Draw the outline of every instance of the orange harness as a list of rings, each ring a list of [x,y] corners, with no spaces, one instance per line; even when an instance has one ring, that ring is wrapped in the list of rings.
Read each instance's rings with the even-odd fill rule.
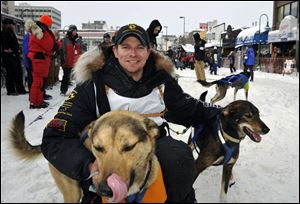
[[[158,174],[156,179],[154,182],[146,191],[143,198],[142,199],[141,203],[163,203],[166,201],[167,197],[166,191],[163,179],[162,171],[159,163],[158,166]],[[108,203],[105,197],[102,197],[102,202],[104,203]],[[126,203],[126,201],[125,199],[120,202],[122,203]]]

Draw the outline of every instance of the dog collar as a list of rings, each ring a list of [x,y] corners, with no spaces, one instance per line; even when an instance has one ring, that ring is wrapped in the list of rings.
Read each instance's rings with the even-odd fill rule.
[[[135,202],[140,203],[142,200],[144,196],[146,189],[147,188],[144,188],[147,182],[151,172],[152,160],[149,160],[148,166],[149,166],[146,176],[143,183],[140,187],[140,191],[127,197],[126,201],[129,203]]]
[[[228,140],[234,143],[240,143],[242,139],[237,139],[232,137],[225,132],[224,131],[222,128],[221,126],[221,128],[222,134],[225,140]]]
[[[228,140],[234,143],[240,143],[242,139],[238,139],[234,138],[226,133],[223,129],[222,126],[220,118],[218,118],[219,128],[218,127],[218,132],[220,139],[222,138],[222,139],[224,138],[226,140]],[[222,143],[222,144],[226,142],[225,141],[223,142]],[[223,136],[223,138],[221,137]]]

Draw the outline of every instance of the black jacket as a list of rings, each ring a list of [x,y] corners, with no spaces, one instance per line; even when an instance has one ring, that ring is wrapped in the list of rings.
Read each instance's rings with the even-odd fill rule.
[[[1,53],[3,53],[3,50],[8,49],[12,49],[13,53],[14,54],[18,56],[19,56],[19,44],[16,35],[13,30],[14,29],[8,28],[4,28],[1,32]]]
[[[97,119],[94,86],[95,83],[97,90],[97,101],[100,115],[110,111],[109,104],[104,85],[107,85],[120,95],[133,98],[138,98],[149,94],[153,89],[162,84],[165,84],[164,97],[165,106],[168,110],[164,117],[167,121],[187,126],[194,125],[205,122],[214,116],[219,112],[218,108],[207,106],[209,105],[197,100],[185,93],[177,83],[166,70],[173,66],[171,61],[164,56],[153,51],[150,55],[145,67],[142,79],[137,82],[135,81],[123,71],[118,62],[113,55],[108,55],[105,61],[98,60],[103,57],[101,52],[95,57],[96,50],[90,50],[77,61],[88,63],[77,64],[75,68],[75,77],[80,84],[74,90],[59,109],[55,117],[45,128],[42,143],[42,151],[47,160],[60,171],[70,177],[77,180],[82,180],[89,177],[88,164],[94,160],[93,156],[79,141],[78,134],[87,125],[92,121]],[[85,60],[88,58],[94,58],[100,62],[100,66],[91,72],[87,71],[93,63],[89,64],[92,60]]]
[[[153,20],[150,24],[148,28],[147,27],[148,36],[149,34],[150,44],[156,48],[157,47],[157,43],[156,38],[159,34],[161,31],[162,27],[159,21],[157,20]],[[153,33],[155,28],[155,27],[159,26],[160,26],[160,31],[156,34]]]
[[[204,50],[206,42],[206,41],[200,38],[200,37],[199,33],[196,33],[193,35],[195,43],[194,48],[194,54],[195,60],[200,61],[200,60],[203,61],[205,60],[205,48]]]

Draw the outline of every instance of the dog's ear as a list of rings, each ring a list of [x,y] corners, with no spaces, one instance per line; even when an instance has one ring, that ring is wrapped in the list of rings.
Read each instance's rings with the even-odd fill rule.
[[[224,107],[222,112],[224,116],[227,116],[232,113],[237,111],[239,107],[236,106],[231,103],[232,104],[230,104],[225,107]]]
[[[148,118],[145,118],[143,121],[146,127],[148,133],[152,139],[155,139],[159,137],[159,130],[157,124],[152,120]]]
[[[200,95],[199,100],[200,100],[204,102],[205,102],[207,93],[209,92],[207,91],[204,92]]]
[[[89,131],[88,132],[89,137],[93,136],[92,135],[92,131],[96,121],[97,120],[93,121],[90,123],[85,127],[83,132]]]
[[[230,110],[229,107],[225,107],[222,112],[223,115],[226,116],[230,114]]]

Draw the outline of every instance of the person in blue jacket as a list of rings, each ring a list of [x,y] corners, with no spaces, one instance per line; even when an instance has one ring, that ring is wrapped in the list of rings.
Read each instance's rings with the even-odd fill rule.
[[[30,36],[30,32],[26,32],[26,33],[23,39],[23,62],[27,72],[27,80],[28,90],[30,93],[30,89],[32,82],[32,73],[31,62],[29,58],[28,59],[27,55],[29,51],[28,47],[29,43]]]
[[[254,75],[253,71],[253,67],[255,63],[255,53],[253,48],[250,44],[247,50],[246,56],[244,58],[244,72],[247,72],[249,68],[250,72],[250,81],[253,81]]]

